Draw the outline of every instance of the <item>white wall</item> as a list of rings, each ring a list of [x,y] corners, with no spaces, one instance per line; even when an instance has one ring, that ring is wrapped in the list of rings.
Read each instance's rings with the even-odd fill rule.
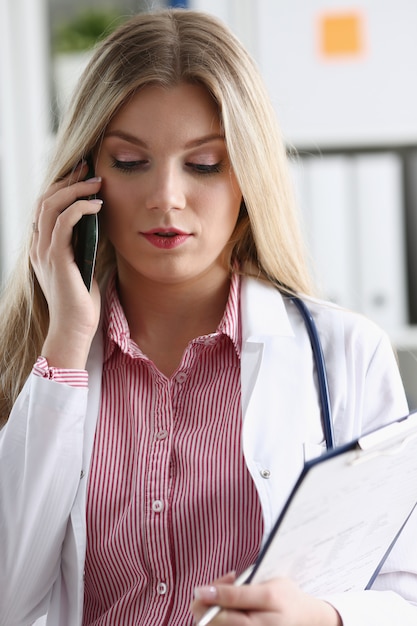
[[[417,2],[413,0],[362,0],[354,2],[343,0],[258,0],[258,59],[288,140],[298,146],[370,145],[417,142],[417,39],[416,35],[417,17]],[[326,16],[339,16],[350,12],[357,16],[361,33],[361,43],[357,54],[325,55],[320,51],[322,18]]]
[[[258,32],[257,23],[260,7],[260,3],[255,0],[189,0],[188,5],[190,9],[198,10],[206,12],[216,16],[229,25],[232,30],[239,38],[255,59],[258,53],[257,48],[257,42]]]
[[[50,107],[48,69],[49,52],[48,47],[49,36],[47,26],[46,0],[0,0],[0,276],[3,280],[13,266],[22,238],[23,232],[30,220],[30,214],[39,188],[50,138]]]

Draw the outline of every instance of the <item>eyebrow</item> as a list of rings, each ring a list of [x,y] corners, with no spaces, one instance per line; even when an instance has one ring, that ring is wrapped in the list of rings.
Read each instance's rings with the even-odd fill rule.
[[[127,132],[120,130],[114,129],[116,130],[109,131],[105,133],[105,137],[117,137],[128,142],[141,147],[146,148],[148,147],[146,142],[135,136]],[[191,140],[184,145],[186,149],[200,146],[213,141],[219,140],[224,141],[224,135],[216,133],[217,134],[211,134],[204,136]]]

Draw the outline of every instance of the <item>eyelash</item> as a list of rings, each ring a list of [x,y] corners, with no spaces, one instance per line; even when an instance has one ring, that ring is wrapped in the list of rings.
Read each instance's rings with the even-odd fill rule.
[[[186,163],[187,167],[191,168],[196,174],[203,175],[210,175],[222,172],[222,162],[219,162],[215,164],[206,164]]]
[[[202,164],[187,162],[186,166],[198,175],[205,176],[220,173],[224,167],[221,161],[215,164]],[[132,161],[121,161],[113,158],[112,167],[126,173],[133,173],[139,170],[149,162],[144,160]]]
[[[112,167],[125,173],[133,173],[140,169],[142,165],[146,165],[147,161],[121,161],[113,158]]]

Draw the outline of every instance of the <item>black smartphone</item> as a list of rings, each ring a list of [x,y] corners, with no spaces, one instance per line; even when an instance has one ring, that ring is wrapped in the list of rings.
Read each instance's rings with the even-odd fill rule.
[[[97,214],[83,216],[74,228],[72,241],[74,252],[75,261],[79,269],[86,287],[90,292],[94,273],[96,259],[99,231],[98,218]],[[86,179],[94,177],[94,167],[90,158],[87,163],[89,167]],[[97,197],[93,195],[87,198],[89,199]]]

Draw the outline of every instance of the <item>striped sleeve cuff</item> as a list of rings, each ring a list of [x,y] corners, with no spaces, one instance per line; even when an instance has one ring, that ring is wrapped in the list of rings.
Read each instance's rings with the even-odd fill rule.
[[[88,372],[85,370],[65,369],[49,367],[46,357],[39,356],[33,368],[33,373],[37,376],[49,379],[75,387],[86,388],[88,387]]]

